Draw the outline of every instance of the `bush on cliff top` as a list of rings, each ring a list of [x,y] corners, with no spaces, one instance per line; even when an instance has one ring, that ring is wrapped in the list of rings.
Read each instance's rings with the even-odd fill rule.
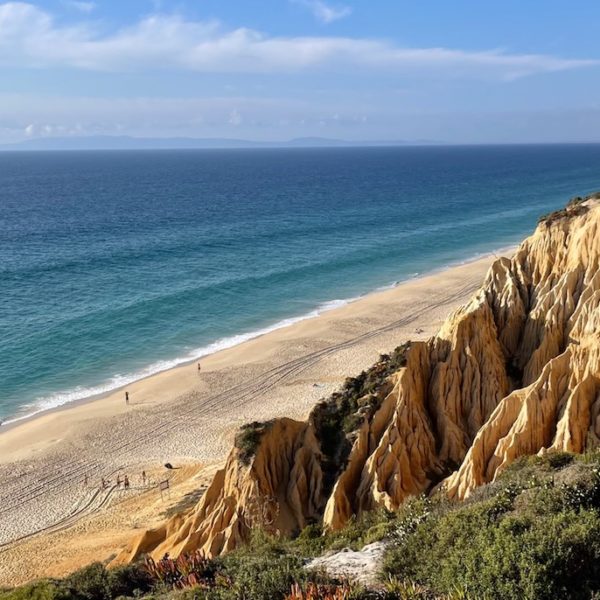
[[[443,503],[436,508],[411,531],[401,537],[387,555],[384,568],[385,574],[416,582],[439,594],[460,590],[473,598],[540,600],[554,598],[588,599],[600,589],[600,466],[596,463],[586,465],[563,453],[544,457],[530,457],[519,461],[505,472],[498,482],[482,488],[465,503]]]
[[[389,377],[406,364],[408,351],[412,345],[408,342],[396,348],[391,354],[382,354],[378,361],[368,369],[363,371],[356,377],[350,377],[346,379],[340,391],[335,392],[318,403],[309,417],[314,426],[324,457],[322,466],[325,476],[325,492],[331,489],[340,470],[344,465],[351,448],[355,433],[365,421],[370,419],[379,407],[390,390]]]
[[[260,444],[262,437],[269,429],[272,425],[273,421],[260,422],[256,421],[255,422],[244,424],[238,431],[235,438],[235,446],[239,452],[239,458],[242,464],[248,465],[254,456]]]
[[[570,218],[584,214],[589,211],[589,207],[583,204],[589,200],[596,200],[600,199],[600,191],[584,196],[585,197],[578,196],[571,198],[565,207],[542,216],[538,219],[538,223],[548,225],[565,218]]]

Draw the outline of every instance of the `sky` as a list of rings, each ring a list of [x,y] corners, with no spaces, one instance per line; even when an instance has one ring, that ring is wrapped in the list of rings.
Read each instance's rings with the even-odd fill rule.
[[[272,141],[314,136],[357,141],[428,141],[456,143],[600,142],[600,2],[594,0],[62,0],[0,2],[0,145],[40,137],[119,135],[158,137],[226,138]]]

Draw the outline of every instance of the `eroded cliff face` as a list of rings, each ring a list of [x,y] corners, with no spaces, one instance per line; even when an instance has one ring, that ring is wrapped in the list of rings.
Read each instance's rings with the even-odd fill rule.
[[[556,450],[580,452],[599,441],[600,423],[600,207],[594,200],[572,205],[541,224],[533,235],[523,242],[512,259],[502,258],[494,262],[481,288],[467,305],[450,316],[434,339],[411,344],[405,352],[403,365],[390,375],[368,404],[369,410],[358,410],[355,428],[332,446],[322,425],[325,403],[303,424],[285,418],[272,423],[261,436],[247,466],[240,458],[240,450],[234,450],[197,508],[186,515],[174,518],[159,530],[145,533],[120,557],[126,561],[150,550],[155,556],[201,548],[211,557],[242,543],[252,526],[263,526],[289,534],[320,518],[329,528],[341,528],[351,516],[380,506],[395,509],[408,497],[439,487],[452,498],[463,499],[477,486],[491,481],[518,456]]]
[[[183,515],[176,515],[159,528],[145,532],[136,538],[115,560],[116,564],[131,561],[146,553],[160,559],[166,552],[172,556],[199,549],[209,556],[215,556],[234,548],[244,541],[253,527],[265,528],[272,532],[287,535],[302,528],[319,517],[322,500],[322,486],[321,453],[313,430],[309,424],[283,418],[263,426],[259,447],[249,461],[244,455],[244,451],[236,448],[230,454],[224,468],[217,472],[211,484],[196,507]]]

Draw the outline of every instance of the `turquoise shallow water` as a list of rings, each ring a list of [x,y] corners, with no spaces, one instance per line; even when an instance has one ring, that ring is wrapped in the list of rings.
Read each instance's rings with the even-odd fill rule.
[[[564,204],[570,196],[600,189],[600,145],[568,146],[456,147],[53,153],[0,153],[0,419],[12,418],[107,390],[299,318],[303,318],[373,290],[517,242],[532,230],[539,215]]]

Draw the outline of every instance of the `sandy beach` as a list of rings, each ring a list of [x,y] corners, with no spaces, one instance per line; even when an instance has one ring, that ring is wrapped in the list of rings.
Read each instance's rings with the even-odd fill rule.
[[[304,419],[315,402],[331,393],[347,377],[374,363],[380,353],[390,350],[408,339],[425,339],[435,333],[447,314],[463,303],[479,287],[494,256],[490,256],[401,284],[390,290],[374,293],[347,305],[269,333],[202,359],[200,374],[195,363],[178,367],[126,386],[131,403],[126,404],[123,389],[97,399],[71,404],[0,429],[0,585],[18,584],[34,576],[61,575],[95,559],[106,560],[136,531],[160,522],[164,512],[183,500],[197,497],[216,466],[224,461],[237,427],[246,422],[282,416]],[[168,497],[160,498],[156,483],[169,478],[171,487]],[[128,492],[116,487],[116,477],[126,475],[132,482]],[[165,469],[165,462],[182,469]],[[107,487],[100,488],[103,477]]]

